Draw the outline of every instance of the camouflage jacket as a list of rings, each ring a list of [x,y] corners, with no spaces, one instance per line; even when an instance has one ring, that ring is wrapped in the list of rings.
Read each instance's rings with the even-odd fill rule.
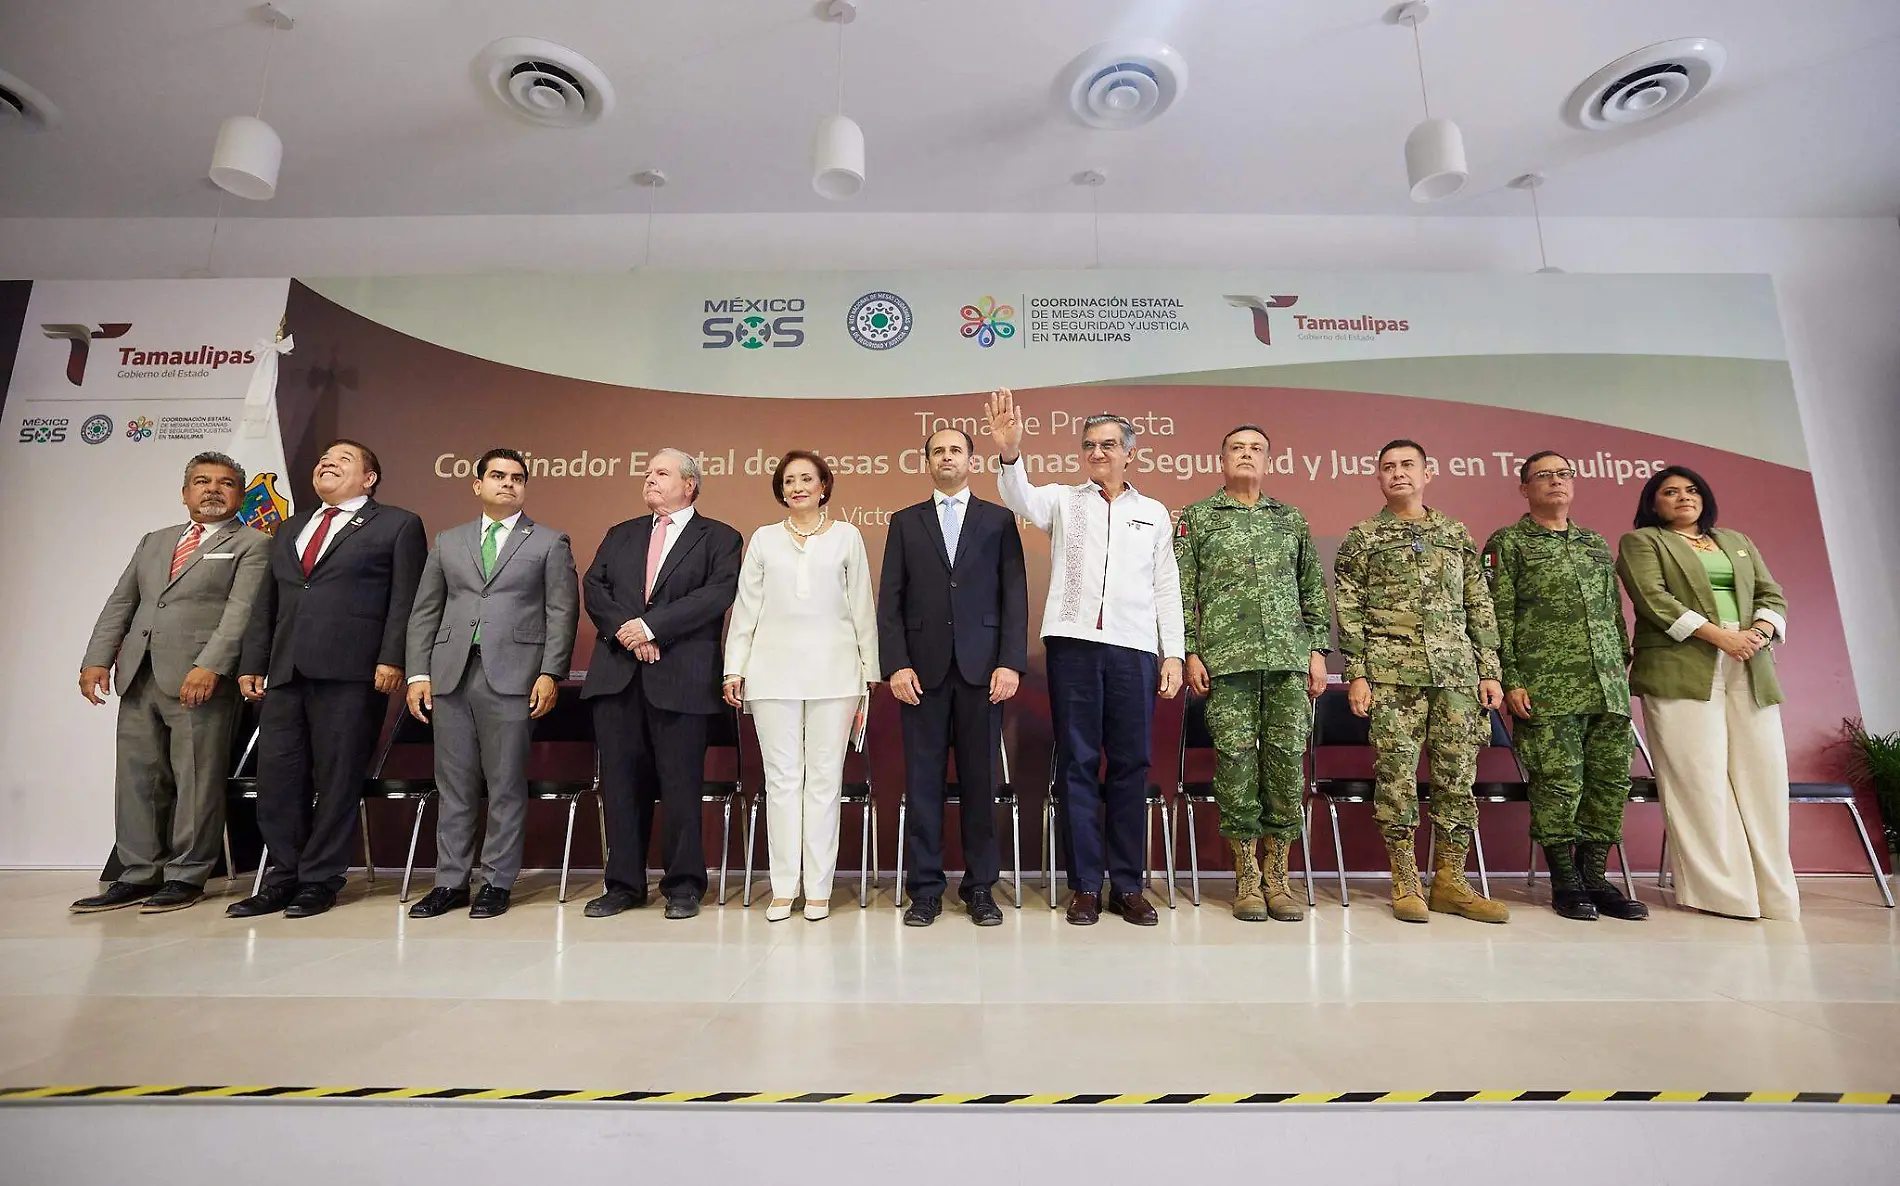
[[[1213,677],[1245,671],[1308,671],[1310,652],[1329,648],[1330,626],[1323,577],[1305,516],[1298,510],[1263,495],[1250,507],[1221,490],[1181,511],[1174,545],[1180,581],[1187,654],[1198,654]]]
[[[1335,564],[1338,633],[1345,678],[1420,687],[1474,687],[1481,679],[1498,679],[1497,632],[1490,593],[1481,570],[1475,541],[1463,524],[1429,508],[1423,521],[1401,520],[1388,509],[1352,528],[1340,545]]]
[[[1629,713],[1628,661],[1631,651],[1611,549],[1604,536],[1574,524],[1564,533],[1553,532],[1526,515],[1514,524],[1497,530],[1486,543],[1483,560],[1490,579],[1500,641],[1499,650],[1504,687],[1528,689],[1533,711],[1557,714]]]

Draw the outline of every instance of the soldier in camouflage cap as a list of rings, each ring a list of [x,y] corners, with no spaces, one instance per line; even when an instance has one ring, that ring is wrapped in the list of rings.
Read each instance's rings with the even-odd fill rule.
[[[1327,684],[1324,660],[1330,631],[1323,577],[1302,512],[1262,494],[1261,483],[1268,457],[1269,437],[1257,426],[1243,425],[1225,435],[1221,452],[1222,490],[1182,511],[1174,541],[1185,623],[1187,685],[1203,698],[1216,754],[1213,790],[1220,809],[1221,831],[1233,847],[1237,880],[1234,916],[1245,921],[1302,919],[1305,911],[1287,883],[1288,852],[1303,820],[1303,757],[1310,725],[1310,703]],[[1256,864],[1255,844],[1265,837],[1265,862]]]
[[[1425,506],[1424,489],[1433,476],[1423,447],[1407,439],[1389,442],[1378,455],[1378,478],[1387,509],[1350,529],[1335,561],[1338,632],[1352,712],[1369,717],[1376,772],[1375,812],[1392,862],[1394,915],[1404,921],[1428,922],[1430,910],[1498,924],[1509,920],[1507,908],[1476,893],[1463,874],[1477,819],[1473,791],[1478,753],[1489,734],[1488,711],[1501,706],[1496,625],[1475,542],[1463,524]],[[1436,860],[1429,905],[1420,886],[1411,836],[1418,823],[1416,768],[1421,745],[1428,749]]]
[[[1632,743],[1627,666],[1631,651],[1611,549],[1604,536],[1569,521],[1576,474],[1563,454],[1538,452],[1520,466],[1520,490],[1530,509],[1517,523],[1495,531],[1485,546],[1484,563],[1491,580],[1507,709],[1516,719],[1513,742],[1529,778],[1532,839],[1543,847],[1552,882],[1554,910],[1568,919],[1593,920],[1601,913],[1630,921],[1647,917],[1647,907],[1619,892],[1605,877],[1608,851],[1620,841]]]

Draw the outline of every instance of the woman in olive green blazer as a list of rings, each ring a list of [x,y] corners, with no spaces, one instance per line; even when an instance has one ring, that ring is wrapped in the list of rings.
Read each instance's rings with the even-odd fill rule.
[[[1671,465],[1652,477],[1643,491],[1633,530],[1620,540],[1617,570],[1635,611],[1631,689],[1642,700],[1652,756],[1671,840],[1679,905],[1740,918],[1799,919],[1799,899],[1788,849],[1788,782],[1786,754],[1779,709],[1783,696],[1769,645],[1786,638],[1785,599],[1752,541],[1741,532],[1716,528],[1716,500],[1706,481],[1689,469]]]

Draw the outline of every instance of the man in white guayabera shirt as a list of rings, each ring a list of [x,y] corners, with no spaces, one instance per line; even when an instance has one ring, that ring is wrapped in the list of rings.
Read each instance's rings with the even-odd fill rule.
[[[1109,909],[1135,925],[1155,926],[1158,915],[1142,893],[1144,817],[1154,696],[1176,697],[1182,685],[1184,634],[1169,512],[1160,502],[1137,493],[1124,479],[1136,435],[1128,419],[1104,414],[1086,419],[1081,446],[1086,481],[1076,485],[1030,485],[1020,455],[1025,422],[1007,388],[991,392],[988,409],[990,432],[1001,463],[999,486],[1004,505],[1051,535],[1052,568],[1042,627],[1058,768],[1056,786],[1069,845],[1070,924],[1088,925],[1098,921],[1105,864],[1110,883]]]

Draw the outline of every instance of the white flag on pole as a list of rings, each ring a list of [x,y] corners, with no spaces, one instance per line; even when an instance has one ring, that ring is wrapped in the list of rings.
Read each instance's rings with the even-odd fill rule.
[[[280,355],[292,352],[294,339],[287,335],[279,340],[260,339],[254,346],[256,360],[245,399],[242,417],[234,432],[230,453],[247,471],[248,483],[239,517],[246,524],[271,535],[293,512],[286,472],[286,458],[277,402],[277,390]]]

